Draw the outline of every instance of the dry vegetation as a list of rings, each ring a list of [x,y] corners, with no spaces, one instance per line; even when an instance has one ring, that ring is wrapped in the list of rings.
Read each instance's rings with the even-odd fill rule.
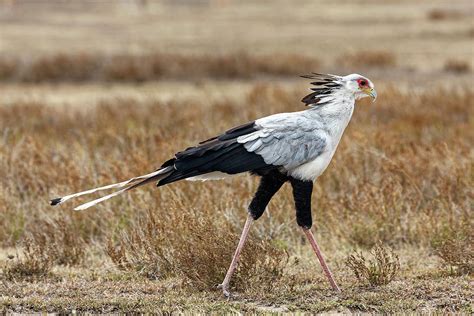
[[[239,236],[238,228],[230,222],[215,221],[212,214],[205,215],[201,212],[172,212],[163,216],[150,211],[146,216],[127,232],[120,235],[118,246],[113,246],[113,241],[109,242],[107,252],[111,259],[120,269],[136,271],[141,275],[151,279],[159,279],[178,276],[182,277],[185,282],[193,288],[202,289],[210,289],[214,286],[221,283],[225,275],[229,257],[232,256],[232,251]],[[249,241],[250,246],[245,249],[237,277],[233,281],[239,290],[252,289],[270,290],[281,278],[288,261],[288,255],[283,249],[279,250],[272,244],[271,240],[262,240],[255,238]],[[186,204],[178,202],[177,208],[186,209]],[[171,230],[178,233],[170,234]]]
[[[158,190],[150,187],[100,205],[97,209],[81,213],[70,212],[70,203],[58,209],[49,207],[46,200],[53,196],[123,179],[152,170],[176,151],[229,127],[265,114],[299,109],[295,102],[301,92],[272,85],[259,84],[240,101],[207,102],[202,99],[168,103],[130,99],[111,99],[87,110],[73,107],[51,107],[42,103],[4,104],[0,109],[0,123],[3,129],[1,152],[2,173],[0,239],[5,247],[15,246],[19,241],[27,240],[19,258],[5,260],[3,279],[22,283],[31,281],[31,275],[39,275],[46,283],[69,278],[59,267],[66,265],[78,269],[89,268],[91,272],[79,280],[125,278],[135,285],[150,279],[171,291],[193,292],[200,288],[200,299],[218,299],[214,287],[224,275],[245,216],[245,209],[257,180],[247,176],[219,183],[178,183]],[[347,291],[341,305],[328,304],[333,297],[307,248],[301,248],[302,237],[294,222],[291,196],[286,189],[270,204],[270,213],[257,224],[233,286],[246,299],[253,299],[258,307],[268,301],[291,309],[328,310],[340,307],[365,311],[402,311],[420,305],[441,310],[470,310],[465,300],[451,299],[448,308],[437,304],[427,295],[408,299],[401,304],[388,303],[384,298],[391,291],[404,291],[398,283],[375,290],[358,285],[344,259],[353,248],[371,249],[379,240],[399,252],[414,246],[410,256],[425,253],[428,248],[450,265],[448,269],[441,263],[427,269],[422,262],[406,266],[407,257],[401,259],[397,282],[425,282],[455,266],[454,279],[443,286],[450,287],[458,283],[461,297],[465,297],[472,259],[472,248],[462,246],[472,242],[472,229],[446,231],[446,227],[471,227],[472,169],[472,109],[473,91],[468,89],[449,94],[441,89],[419,94],[407,94],[388,88],[379,92],[382,97],[376,105],[361,103],[331,167],[318,182],[314,196],[316,231],[336,272],[336,276]],[[367,272],[367,280],[374,284],[387,284],[395,273],[395,262],[389,258]],[[94,299],[85,305],[74,305],[78,310],[105,310],[114,304]],[[15,306],[43,308],[26,297],[3,301],[4,308]],[[150,299],[132,308],[125,299],[126,310],[148,310],[167,306]],[[211,305],[197,306],[188,301],[180,303],[186,309],[211,310]],[[361,303],[371,290],[377,293],[370,308]],[[311,291],[323,293],[305,303],[294,298],[308,296]],[[115,263],[104,270],[91,263],[97,260]],[[68,310],[58,298],[54,303],[58,310]],[[245,303],[234,302],[241,308],[251,308]],[[437,286],[440,293],[447,288]],[[12,282],[7,288],[16,289]]]
[[[78,312],[229,313],[330,312],[407,313],[472,313],[474,245],[473,191],[474,93],[472,86],[472,6],[468,0],[434,4],[430,1],[403,2],[367,1],[303,1],[297,6],[287,1],[273,1],[270,10],[268,3],[237,1],[198,1],[192,8],[173,1],[151,1],[140,7],[133,1],[105,2],[65,2],[52,6],[44,2],[12,1],[11,7],[0,6],[0,272],[0,312]],[[312,71],[336,73],[359,72],[374,80],[380,98],[373,105],[367,100],[360,101],[330,167],[316,183],[313,196],[314,230],[343,293],[332,292],[310,248],[295,221],[292,194],[286,185],[270,204],[267,213],[254,225],[231,289],[238,295],[227,301],[215,287],[224,276],[244,222],[247,206],[259,180],[247,175],[218,182],[177,183],[157,189],[152,184],[83,212],[72,212],[73,202],[53,209],[48,203],[49,198],[125,179],[154,170],[177,151],[229,128],[268,114],[303,109],[299,101],[308,88],[296,76]]]
[[[427,18],[430,20],[436,21],[449,20],[460,18],[464,15],[460,12],[456,10],[440,8],[436,8],[431,10],[427,13]]]
[[[393,281],[397,275],[400,269],[399,256],[390,249],[387,249],[380,244],[376,244],[370,252],[372,259],[366,259],[362,252],[357,252],[348,256],[346,262],[347,266],[351,269],[358,280],[362,283],[368,282],[370,285],[375,286],[386,285]]]
[[[224,55],[191,55],[156,53],[152,53],[137,55],[124,54],[118,55],[111,55],[84,53],[61,53],[39,57],[31,60],[8,56],[0,58],[0,80],[8,82],[31,82],[35,83],[50,82],[62,82],[67,81],[74,82],[97,81],[140,82],[154,80],[214,78],[218,79],[229,78],[242,78],[247,79],[262,75],[283,76],[294,76],[303,73],[309,69],[317,69],[320,64],[317,59],[299,54],[283,54],[261,55],[257,56],[242,52]]]
[[[363,50],[365,51],[360,51],[346,54],[338,58],[338,63],[343,66],[352,68],[357,67],[380,67],[378,68],[392,67],[396,65],[396,58],[395,54],[389,51],[373,51]]]
[[[448,225],[439,230],[432,240],[432,246],[435,253],[442,258],[445,264],[451,268],[450,272],[458,274],[469,273],[474,273],[474,236],[472,222],[466,221],[459,222]]]
[[[455,60],[454,59],[446,61],[444,68],[447,71],[459,74],[462,73],[469,73],[471,69],[470,65],[468,61],[459,60]]]
[[[10,282],[19,279],[36,280],[35,279],[47,276],[50,272],[53,265],[53,260],[50,255],[49,251],[52,249],[43,236],[35,238],[30,236],[24,238],[22,245],[22,254],[9,255],[7,263],[3,267],[3,277]]]

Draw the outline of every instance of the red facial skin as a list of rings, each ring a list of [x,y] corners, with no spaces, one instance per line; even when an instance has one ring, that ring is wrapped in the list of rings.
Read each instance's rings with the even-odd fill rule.
[[[360,88],[368,88],[369,86],[368,81],[365,79],[357,79],[358,84]]]

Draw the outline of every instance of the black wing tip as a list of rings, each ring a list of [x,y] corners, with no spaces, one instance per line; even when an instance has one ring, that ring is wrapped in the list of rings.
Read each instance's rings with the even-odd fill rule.
[[[50,201],[50,205],[53,206],[54,206],[60,203],[62,199],[63,198],[55,198],[51,200]]]

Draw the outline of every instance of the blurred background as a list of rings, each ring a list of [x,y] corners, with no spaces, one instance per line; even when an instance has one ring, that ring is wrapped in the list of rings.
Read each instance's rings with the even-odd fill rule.
[[[138,0],[92,1],[0,0],[0,311],[103,312],[126,311],[154,312],[195,311],[220,313],[251,312],[457,312],[472,313],[472,275],[474,258],[473,199],[474,87],[474,1],[455,0],[252,1],[240,0]],[[268,114],[305,109],[300,101],[308,92],[308,81],[298,76],[312,72],[365,75],[375,83],[379,96],[376,103],[361,99],[331,165],[315,185],[313,200],[314,231],[343,290],[339,297],[329,289],[309,247],[295,223],[291,190],[285,187],[279,192],[260,221],[255,226],[233,286],[242,299],[225,304],[213,287],[223,279],[246,216],[245,210],[258,182],[254,177],[245,176],[220,182],[178,183],[158,189],[151,185],[83,212],[72,212],[73,202],[51,209],[48,199],[148,173],[179,150],[242,123]]]
[[[399,87],[417,89],[438,83],[457,86],[470,81],[472,76],[474,27],[472,1],[303,1],[243,1],[221,0],[160,1],[142,0],[96,1],[35,1],[1,0],[0,5],[0,82],[5,83],[123,82],[174,81],[200,82],[215,79],[224,80],[289,80],[291,84],[298,80],[297,75],[313,71],[342,74],[356,72],[362,72],[373,80],[395,83]],[[15,97],[16,91],[10,92],[10,87],[3,87],[2,97]],[[56,93],[56,99],[68,93],[60,90]],[[192,89],[182,89],[180,94],[191,93]],[[91,96],[86,103],[94,102]],[[161,97],[169,96],[160,92]]]

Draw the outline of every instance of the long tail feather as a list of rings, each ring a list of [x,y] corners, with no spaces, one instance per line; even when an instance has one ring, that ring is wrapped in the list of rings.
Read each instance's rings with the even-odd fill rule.
[[[73,210],[79,211],[84,210],[88,208],[104,201],[121,194],[125,192],[136,188],[143,185],[148,184],[146,183],[157,181],[167,176],[169,174],[167,173],[159,173],[161,174],[156,174],[144,179],[142,178],[143,180],[137,183],[134,183],[122,189],[105,196],[97,199],[78,206]]]
[[[76,193],[62,197],[53,199],[50,202],[51,205],[57,205],[62,203],[66,201],[77,197],[94,193],[99,191],[112,189],[116,189],[123,188],[108,195],[98,199],[79,206],[74,210],[82,210],[113,197],[118,195],[124,192],[145,184],[155,180],[159,180],[167,176],[173,167],[170,166],[145,175],[140,176],[132,178],[128,180],[114,184],[107,185],[102,187],[92,189]]]
[[[74,208],[76,211],[84,210],[101,202],[102,202],[127,191],[127,188],[125,188],[114,192],[110,194],[95,200],[85,203]]]

